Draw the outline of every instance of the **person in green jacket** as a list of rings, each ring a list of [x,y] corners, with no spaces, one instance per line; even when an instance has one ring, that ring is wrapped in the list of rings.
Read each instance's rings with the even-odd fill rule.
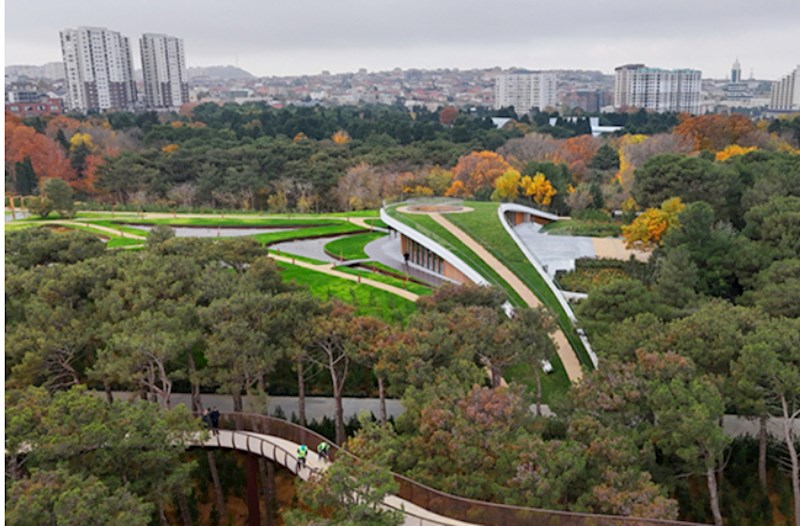
[[[301,444],[297,450],[297,456],[299,464],[299,467],[306,467],[306,464],[308,452],[308,448],[306,444]]]
[[[328,460],[329,453],[330,449],[330,445],[324,441],[317,446],[317,452],[320,460]]]

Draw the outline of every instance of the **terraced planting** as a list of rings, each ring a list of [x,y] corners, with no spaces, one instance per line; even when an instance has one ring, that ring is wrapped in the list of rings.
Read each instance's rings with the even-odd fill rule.
[[[536,296],[555,314],[559,325],[575,350],[582,365],[591,368],[592,363],[573,327],[571,321],[561,306],[553,291],[548,286],[542,277],[530,263],[523,252],[505,230],[497,213],[497,203],[470,202],[465,204],[473,208],[473,212],[447,215],[447,219],[463,230],[477,241],[502,262],[533,291]]]
[[[389,321],[399,321],[404,320],[416,310],[416,305],[412,302],[388,292],[365,285],[359,285],[347,280],[282,262],[276,262],[282,270],[283,281],[292,282],[308,286],[311,293],[324,300],[337,298],[344,302],[355,306],[357,314],[374,316]]]
[[[358,234],[335,240],[330,242],[325,245],[324,249],[327,254],[335,258],[343,260],[350,260],[369,259],[365,251],[365,246],[371,242],[387,235],[381,232],[371,232],[369,233]]]
[[[428,216],[420,214],[406,214],[398,212],[394,206],[387,210],[389,215],[405,223],[438,242],[453,253],[478,272],[491,284],[505,290],[512,305],[522,307],[525,303],[516,291],[497,274],[494,270],[458,239]],[[451,214],[448,219],[455,215]]]

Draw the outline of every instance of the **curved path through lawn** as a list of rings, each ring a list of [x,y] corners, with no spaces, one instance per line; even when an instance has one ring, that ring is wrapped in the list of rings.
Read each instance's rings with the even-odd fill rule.
[[[270,254],[269,257],[278,261],[298,266],[313,271],[333,276],[350,281],[359,283],[391,293],[415,303],[420,296],[401,288],[367,278],[338,271],[333,268],[333,264],[314,264],[294,259],[290,257]]]
[[[441,226],[455,236],[494,270],[511,286],[529,307],[534,308],[541,306],[541,302],[531,290],[510,270],[480,244],[462,230],[438,213],[432,213],[428,215]],[[552,336],[556,349],[571,382],[576,382],[582,378],[583,372],[579,361],[575,352],[561,329],[557,328]]]
[[[147,237],[127,233],[113,228],[95,224],[90,222],[68,221],[63,221],[59,220],[57,221],[51,221],[47,224],[55,224],[68,226],[87,227],[97,231],[109,233],[119,237],[127,238],[137,240],[146,241]]]

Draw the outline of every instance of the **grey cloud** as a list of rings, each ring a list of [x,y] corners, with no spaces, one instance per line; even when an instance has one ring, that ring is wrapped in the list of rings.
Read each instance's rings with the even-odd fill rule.
[[[22,0],[8,0],[6,7],[6,63],[34,62],[59,59],[57,32],[65,26],[100,25],[117,30],[137,41],[142,32],[164,32],[185,38],[189,64],[207,64],[215,60],[231,62],[237,57],[257,74],[300,72],[315,73],[320,69],[352,69],[362,62],[386,69],[399,62],[427,67],[471,64],[480,67],[525,60],[546,58],[548,68],[560,57],[564,66],[611,70],[614,64],[632,61],[683,65],[722,73],[736,55],[750,57],[756,70],[775,77],[792,68],[800,58],[786,34],[796,34],[800,15],[800,3],[796,0],[766,0],[755,5],[751,0],[549,0],[481,0],[296,0],[282,1],[244,0],[141,1],[86,0],[67,3],[60,0],[37,0],[35,9]],[[595,51],[603,48],[611,50],[607,57]],[[50,49],[50,58],[38,58]],[[381,52],[387,57],[385,63],[380,62]],[[712,49],[720,56],[709,56]]]

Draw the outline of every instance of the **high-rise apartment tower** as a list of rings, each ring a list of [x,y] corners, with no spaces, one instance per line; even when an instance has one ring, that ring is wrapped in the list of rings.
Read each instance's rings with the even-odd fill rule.
[[[525,114],[532,108],[542,109],[555,106],[556,102],[556,75],[552,73],[510,73],[497,75],[495,82],[495,109],[512,106],[518,114]]]
[[[136,95],[129,42],[128,38],[106,28],[80,27],[76,29],[66,29],[60,32],[61,46],[67,84],[67,110],[86,112],[93,112],[111,110],[131,110],[136,100]]]
[[[796,111],[800,111],[800,64],[797,68],[773,84],[772,88],[770,106],[770,110],[787,111],[791,112]]]
[[[642,64],[631,64],[615,68],[616,76],[615,80],[614,103],[617,108],[630,107],[642,108],[658,112],[676,111],[681,112],[698,113],[700,108],[701,74],[700,70],[685,69],[669,70],[646,67]]]
[[[152,34],[148,33],[141,36],[140,43],[144,84],[145,102],[148,108],[174,108],[188,102],[189,98],[183,39],[161,34]]]

